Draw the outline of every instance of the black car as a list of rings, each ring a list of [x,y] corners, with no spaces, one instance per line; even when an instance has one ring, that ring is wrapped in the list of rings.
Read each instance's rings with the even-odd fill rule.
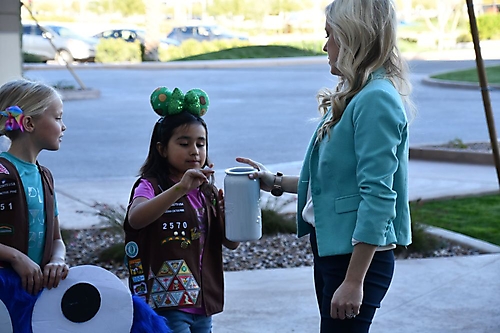
[[[229,39],[248,40],[248,38],[244,36],[238,35],[225,31],[218,26],[204,25],[191,25],[189,26],[174,27],[167,37],[168,38],[176,40],[182,42],[188,39],[193,39],[199,41],[207,41],[219,39]]]
[[[118,39],[122,39],[128,42],[135,42],[137,39],[141,45],[144,45],[146,32],[144,30],[132,29],[110,29],[112,30],[107,30],[100,33],[93,37],[106,39],[111,38]],[[160,40],[160,46],[167,47],[171,45],[177,46],[180,44],[178,41],[171,39],[168,38]]]

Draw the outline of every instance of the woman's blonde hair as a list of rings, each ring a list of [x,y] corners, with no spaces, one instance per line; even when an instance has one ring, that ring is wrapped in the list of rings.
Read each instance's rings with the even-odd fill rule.
[[[22,109],[25,116],[36,116],[42,114],[52,103],[60,98],[60,96],[55,89],[43,83],[21,79],[8,82],[0,87],[0,111],[4,111],[11,106],[17,106]],[[4,130],[7,117],[0,115],[0,136],[5,135],[11,139],[15,136],[18,131],[11,132],[7,132]]]
[[[325,116],[331,106],[332,113],[318,131],[318,140],[323,139],[340,119],[350,99],[362,89],[370,78],[371,73],[381,67],[385,68],[386,76],[397,89],[408,108],[413,109],[409,96],[411,88],[408,76],[408,68],[398,49],[396,36],[397,22],[395,6],[393,0],[335,0],[325,8],[326,18],[326,24],[331,27],[333,36],[339,48],[338,58],[335,65],[341,74],[340,79],[335,91],[325,88],[321,89],[317,95],[320,113]]]

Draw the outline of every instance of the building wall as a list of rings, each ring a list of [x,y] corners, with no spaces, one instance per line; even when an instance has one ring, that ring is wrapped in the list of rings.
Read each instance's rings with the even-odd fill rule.
[[[20,35],[21,24],[20,21],[20,0],[1,0],[2,5],[0,7],[0,85],[10,80],[21,78],[22,74],[22,63]]]

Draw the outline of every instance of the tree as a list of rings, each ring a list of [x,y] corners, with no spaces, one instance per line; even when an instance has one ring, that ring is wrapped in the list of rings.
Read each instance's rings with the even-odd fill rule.
[[[311,1],[305,0],[271,0],[269,4],[270,8],[270,14],[275,15],[297,11],[303,10],[312,7],[313,5]]]
[[[207,11],[209,15],[214,16],[222,16],[226,15],[231,16],[241,15],[245,15],[246,9],[248,5],[251,5],[250,1],[246,0],[213,0],[210,5],[207,6]],[[266,0],[262,0],[259,2],[263,2]]]
[[[158,54],[159,41],[161,36],[160,29],[160,24],[162,15],[161,12],[161,0],[147,0],[147,4],[145,8],[146,18],[146,35],[144,55],[144,59],[147,60],[157,61],[159,57]]]
[[[285,13],[302,10],[304,9],[313,7],[313,0],[261,0],[257,1],[253,0],[213,0],[207,7],[208,14],[214,16],[232,16],[241,15],[245,17],[245,19],[252,19],[260,22],[265,15],[277,15],[281,13]]]
[[[141,15],[145,14],[146,10],[146,8],[143,0],[114,0],[113,3],[113,7],[125,17],[135,15]],[[152,0],[147,0],[148,2]]]
[[[442,49],[444,46],[444,42],[447,36],[456,32],[459,21],[464,13],[464,0],[439,0],[441,1],[434,2],[431,9],[427,9],[422,5],[417,6],[427,26],[437,37],[437,45],[438,49]]]
[[[107,14],[116,12],[120,12],[122,16],[126,17],[133,15],[140,15],[145,14],[145,5],[143,0],[96,0],[88,3],[87,10],[96,14]]]

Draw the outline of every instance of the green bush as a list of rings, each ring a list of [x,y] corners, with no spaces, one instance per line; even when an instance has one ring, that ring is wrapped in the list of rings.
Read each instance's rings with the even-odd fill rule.
[[[320,40],[310,41],[303,40],[301,41],[282,43],[275,43],[272,45],[284,45],[293,47],[314,53],[321,54],[326,54],[323,50],[324,44],[325,44],[324,40]]]
[[[170,61],[206,53],[215,52],[227,49],[250,45],[248,41],[232,40],[225,40],[225,39],[210,41],[205,41],[201,42],[193,39],[188,39],[178,46],[170,46],[164,49],[160,48],[159,51],[159,57],[160,61]]]
[[[142,57],[141,46],[138,41],[131,43],[132,42],[127,42],[121,39],[101,39],[97,45],[96,50],[95,62],[106,63],[133,62],[142,62]]]
[[[456,42],[459,43],[465,43],[472,42],[472,36],[470,32],[466,32],[468,33],[463,33],[458,36]]]
[[[99,260],[102,262],[114,262],[119,263],[123,262],[125,257],[124,242],[118,242],[120,243],[115,243],[110,245],[110,246],[103,249],[98,255]]]
[[[427,257],[432,256],[433,253],[443,247],[443,243],[438,237],[428,234],[425,230],[425,226],[419,223],[412,222],[411,228],[412,232],[412,243],[407,247],[398,246],[394,251],[395,255],[401,257],[407,257],[414,253],[418,253],[422,255],[422,257]]]
[[[482,15],[477,18],[477,23],[479,34],[481,40],[500,39],[500,14],[492,13]]]
[[[261,209],[262,225],[262,231],[263,235],[274,235],[280,233],[289,234],[296,233],[296,224],[295,213],[289,213],[285,212],[287,206],[295,203],[296,198],[292,197],[288,199],[273,197],[269,197]]]
[[[45,62],[42,57],[32,54],[23,52],[23,61],[26,63],[41,63]]]

